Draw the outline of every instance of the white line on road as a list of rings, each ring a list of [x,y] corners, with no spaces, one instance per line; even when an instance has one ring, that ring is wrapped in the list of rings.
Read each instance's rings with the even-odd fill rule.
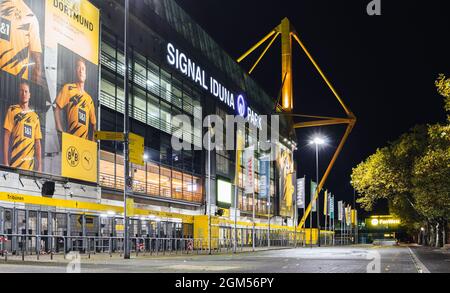
[[[431,272],[428,269],[419,259],[410,247],[408,247],[409,250],[414,263],[419,273],[425,273],[429,274]]]

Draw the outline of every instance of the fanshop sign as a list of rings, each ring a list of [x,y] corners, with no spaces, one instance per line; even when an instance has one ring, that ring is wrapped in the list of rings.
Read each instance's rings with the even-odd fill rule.
[[[215,97],[225,104],[239,115],[247,119],[251,123],[257,127],[262,129],[261,117],[254,111],[247,104],[243,94],[236,95],[224,86],[213,77],[208,75],[207,72],[203,69],[185,54],[175,47],[172,43],[167,44],[167,59],[168,63],[201,87]]]

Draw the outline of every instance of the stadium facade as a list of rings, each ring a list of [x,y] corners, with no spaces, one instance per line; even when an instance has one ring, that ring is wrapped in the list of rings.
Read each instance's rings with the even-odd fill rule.
[[[175,151],[172,147],[171,140],[175,130],[173,117],[185,114],[193,124],[212,114],[222,117],[242,114],[251,123],[259,125],[261,115],[271,115],[275,108],[276,98],[268,95],[197,23],[172,0],[131,1],[129,55],[130,73],[130,131],[145,138],[144,166],[132,165],[132,189],[129,197],[135,200],[129,228],[133,237],[178,238],[206,238],[208,206],[213,219],[212,238],[231,239],[235,224],[243,245],[250,245],[252,240],[252,214],[255,207],[257,240],[267,239],[268,228],[272,238],[288,237],[294,228],[293,192],[286,198],[283,182],[286,176],[283,164],[277,159],[269,163],[270,185],[268,194],[259,193],[261,154],[256,154],[255,199],[244,191],[245,168],[242,156],[236,156],[236,151],[214,151],[210,153],[201,148],[206,129],[193,129],[190,134],[192,150]],[[53,79],[59,80],[54,90],[49,85],[48,102],[40,111],[43,151],[40,165],[27,170],[1,164],[0,169],[0,234],[17,235],[55,235],[60,236],[123,237],[123,207],[124,171],[123,144],[118,141],[103,141],[98,143],[96,182],[65,175],[58,169],[67,156],[57,153],[58,135],[50,133],[48,125],[54,125],[54,117],[66,117],[58,111],[66,106],[59,90],[63,76],[53,77],[48,61],[55,52],[47,44],[42,55],[45,66],[43,70],[48,86]],[[88,78],[92,79],[92,100],[96,110],[96,115],[78,111],[78,121],[82,115],[91,115],[90,124],[101,131],[123,132],[124,108],[123,1],[93,0],[92,4],[99,10],[100,23],[97,65],[94,58],[90,59],[95,66],[86,65]],[[293,145],[287,142],[293,140],[286,130],[276,148],[283,151],[293,165]],[[58,46],[58,67],[71,55]],[[95,23],[83,14],[84,23],[90,23],[85,29],[95,31]],[[60,245],[46,240],[39,244],[46,249]],[[208,168],[211,168],[211,193],[208,197]],[[72,56],[77,74],[83,65]],[[247,130],[245,138],[246,146],[254,143]],[[281,130],[289,129],[288,121],[281,119]],[[21,249],[12,240],[10,250]],[[49,33],[48,18],[46,14],[45,34]],[[88,129],[84,136],[91,137],[94,131]],[[33,8],[32,0],[23,2]],[[73,11],[64,16],[73,17]],[[31,92],[38,92],[31,86]],[[53,127],[58,129],[59,121]],[[78,55],[89,56],[83,52]]]

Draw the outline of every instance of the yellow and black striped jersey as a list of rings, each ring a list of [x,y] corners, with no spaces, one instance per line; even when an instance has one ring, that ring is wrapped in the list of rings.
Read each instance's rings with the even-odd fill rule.
[[[4,129],[8,130],[11,134],[10,155],[10,166],[17,168],[33,171],[35,163],[35,142],[42,139],[41,127],[39,117],[34,111],[23,111],[19,104],[9,107],[4,123]]]
[[[86,92],[81,92],[81,91],[76,84],[66,84],[59,93],[56,99],[56,104],[59,108],[63,109],[67,107],[67,132],[73,135],[81,138],[88,139],[89,130],[90,124],[96,124],[95,106],[91,96]]]
[[[36,17],[28,6],[21,0],[0,0],[0,69],[14,75],[28,80],[28,69],[30,61],[30,52],[42,53],[41,42],[39,32],[39,24]]]

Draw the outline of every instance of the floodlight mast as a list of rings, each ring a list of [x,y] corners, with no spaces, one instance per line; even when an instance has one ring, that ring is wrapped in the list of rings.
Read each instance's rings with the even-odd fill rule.
[[[256,62],[251,68],[249,75],[253,72],[277,38],[281,34],[282,75],[281,105],[277,105],[277,109],[281,111],[280,115],[284,115],[294,117],[314,119],[310,121],[294,123],[293,128],[298,129],[324,126],[339,125],[347,125],[346,131],[339,144],[327,169],[319,183],[316,193],[313,199],[306,210],[299,224],[299,228],[302,229],[309,214],[312,208],[312,202],[318,199],[320,190],[324,187],[325,183],[329,176],[335,163],[356,123],[357,119],[353,113],[347,106],[334,87],[305,46],[287,17],[278,26],[240,57],[237,62],[241,62],[268,40],[272,38],[270,42],[259,57]],[[345,112],[347,117],[343,118],[316,116],[308,115],[294,114],[292,58],[292,43],[294,39],[297,42],[325,83],[337,100]]]

